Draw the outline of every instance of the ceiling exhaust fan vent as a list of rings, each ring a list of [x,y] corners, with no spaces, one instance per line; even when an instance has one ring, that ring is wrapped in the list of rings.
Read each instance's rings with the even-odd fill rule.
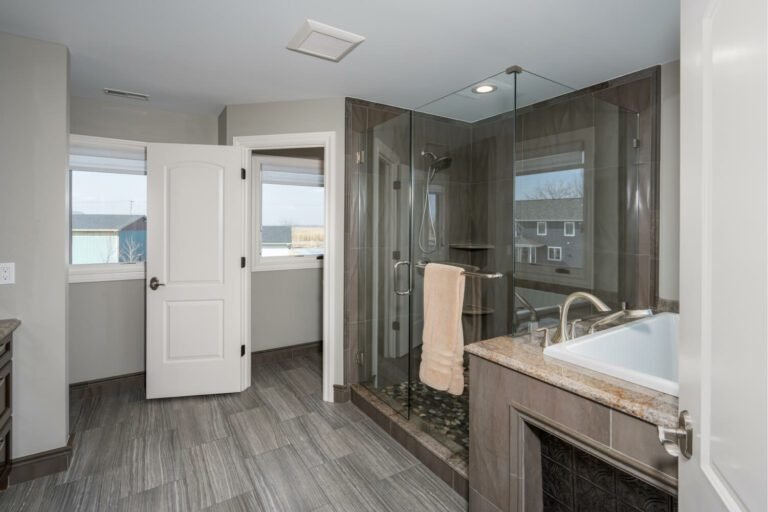
[[[313,20],[307,19],[297,33],[288,44],[288,49],[331,61],[338,62],[356,47],[365,40],[365,37],[330,26]]]
[[[145,101],[149,101],[149,95],[140,93],[132,92],[121,90],[109,88],[104,88],[103,90],[105,94],[113,96],[137,100]]]

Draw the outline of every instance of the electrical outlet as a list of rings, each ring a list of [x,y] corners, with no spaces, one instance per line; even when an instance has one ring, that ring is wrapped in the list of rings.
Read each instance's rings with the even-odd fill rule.
[[[0,263],[0,285],[5,284],[15,284],[15,263]]]

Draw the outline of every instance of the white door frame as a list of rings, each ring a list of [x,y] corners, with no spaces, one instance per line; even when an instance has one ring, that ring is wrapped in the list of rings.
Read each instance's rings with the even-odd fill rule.
[[[323,377],[322,382],[323,400],[333,402],[335,384],[343,384],[344,377],[343,344],[344,256],[344,218],[345,170],[343,165],[337,167],[336,142],[337,132],[310,132],[252,136],[233,137],[233,145],[246,149],[243,166],[247,171],[247,180],[253,179],[250,168],[251,154],[253,150],[265,150],[319,147],[324,148],[325,212],[326,248],[323,264]],[[251,353],[250,309],[247,316],[246,337],[246,353]],[[243,376],[250,383],[251,367],[249,358],[245,358]],[[252,227],[249,222],[246,231],[249,238],[247,245],[249,252],[251,245]],[[249,190],[253,187],[248,186],[246,201],[249,209],[252,205]],[[250,285],[247,292],[250,299]],[[252,255],[248,254],[251,262]]]

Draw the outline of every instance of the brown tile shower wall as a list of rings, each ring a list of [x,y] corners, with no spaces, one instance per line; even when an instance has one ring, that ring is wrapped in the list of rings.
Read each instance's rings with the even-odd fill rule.
[[[659,112],[659,67],[654,67],[620,78],[478,122],[473,125],[472,157],[475,182],[471,199],[473,232],[497,248],[487,256],[487,264],[497,271],[511,273],[514,230],[512,226],[514,180],[511,161],[535,156],[555,148],[582,148],[585,152],[585,171],[593,177],[594,197],[593,290],[616,305],[624,299],[634,308],[656,307],[658,295],[658,232]],[[546,284],[546,280],[526,281],[520,278],[515,285],[563,295],[588,286]],[[497,290],[490,300],[502,306],[509,301],[511,290]]]
[[[424,255],[414,242],[413,260],[455,261],[478,266],[481,270],[505,273],[506,278],[490,283],[468,283],[466,303],[473,302],[495,310],[495,314],[476,317],[464,325],[467,342],[509,333],[513,330],[514,287],[511,282],[514,263],[514,186],[513,161],[556,147],[583,147],[588,158],[584,169],[593,175],[594,191],[593,290],[615,306],[623,299],[633,308],[658,306],[659,67],[655,67],[472,124],[418,113],[414,115],[412,141],[414,183],[414,238],[418,235],[427,163],[421,155],[422,149],[454,158],[450,168],[438,173],[434,181],[443,193],[442,247],[432,255]],[[393,262],[390,250],[377,246],[371,238],[373,222],[383,222],[368,213],[374,137],[384,140],[403,162],[411,163],[411,127],[407,110],[356,99],[346,99],[346,186],[344,347],[346,384],[357,382],[371,371],[370,343],[359,343],[360,337],[389,327],[373,324],[377,316],[372,310],[372,255],[379,250],[380,261]],[[556,298],[584,287],[518,279],[515,285],[536,290]],[[418,346],[421,331],[422,273],[415,272],[412,323],[414,346]],[[451,249],[446,245],[459,242],[487,243],[496,247],[493,251],[464,251]],[[620,194],[630,184],[634,193]],[[411,369],[418,368],[418,361],[411,361]],[[361,365],[354,356],[362,352]]]

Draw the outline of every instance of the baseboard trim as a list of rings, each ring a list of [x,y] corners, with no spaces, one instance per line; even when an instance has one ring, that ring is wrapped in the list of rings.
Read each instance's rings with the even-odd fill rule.
[[[251,359],[252,365],[271,363],[290,359],[307,355],[322,353],[322,341],[312,342],[254,352],[251,353]]]
[[[68,469],[72,457],[74,433],[71,433],[68,439],[67,445],[63,447],[18,458],[11,461],[10,486],[37,478],[57,473]]]
[[[70,384],[70,390],[93,385],[97,385],[111,382],[116,381],[136,378],[134,377],[144,376],[146,372],[142,371],[141,372],[137,372],[108,377],[104,378],[78,382]]]

